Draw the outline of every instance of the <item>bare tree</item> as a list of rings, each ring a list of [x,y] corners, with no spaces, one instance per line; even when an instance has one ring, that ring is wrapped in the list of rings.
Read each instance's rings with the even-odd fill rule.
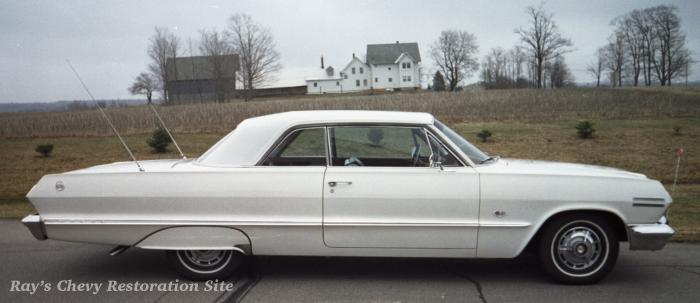
[[[605,55],[608,68],[612,76],[612,86],[622,86],[623,72],[625,61],[625,47],[623,35],[618,30],[609,38],[609,42],[605,49]]]
[[[652,83],[652,65],[653,59],[657,51],[656,32],[653,26],[652,18],[653,10],[651,9],[646,9],[642,10],[635,10],[631,12],[629,18],[632,20],[637,32],[642,38],[642,72],[644,77],[645,85],[650,86]]]
[[[536,85],[539,89],[543,87],[543,74],[545,62],[561,54],[566,53],[573,44],[570,39],[563,37],[553,19],[553,15],[545,11],[542,5],[538,7],[528,7],[527,12],[530,19],[530,25],[528,29],[521,28],[514,30],[520,37],[522,42],[526,45],[535,63],[535,77]]]
[[[134,95],[145,95],[149,104],[152,102],[152,93],[158,89],[158,82],[151,74],[147,73],[140,73],[135,80],[133,84],[129,87],[129,92]]]
[[[560,88],[573,85],[575,81],[571,72],[562,55],[561,55],[554,58],[554,62],[550,66],[549,72],[550,82],[550,86],[553,88]]]
[[[605,69],[606,62],[605,51],[604,47],[597,50],[596,60],[593,62],[588,64],[586,70],[588,72],[596,79],[596,87],[600,87],[600,82],[602,74]]]
[[[250,16],[245,14],[237,14],[230,17],[227,29],[225,33],[226,37],[232,48],[240,57],[240,68],[239,78],[243,85],[246,100],[251,98],[253,89],[268,82],[272,81],[275,72],[281,70],[280,56],[275,47],[275,43],[272,34],[269,29],[262,26],[254,22]]]
[[[154,35],[149,40],[148,54],[152,62],[149,65],[149,69],[153,75],[157,75],[158,86],[161,92],[165,104],[173,102],[169,98],[169,93],[168,81],[177,79],[169,79],[167,68],[167,64],[168,60],[175,60],[178,55],[180,47],[180,39],[166,28],[156,27]],[[177,75],[176,67],[173,74]]]
[[[636,22],[630,14],[624,16],[614,19],[612,23],[616,28],[616,32],[622,37],[626,51],[627,59],[626,57],[628,67],[629,65],[628,73],[631,77],[633,82],[633,86],[637,86],[639,81],[639,77],[642,70],[642,66],[644,47],[644,38],[643,34],[638,27],[635,26]]]
[[[656,37],[658,40],[660,58],[654,60],[657,76],[662,86],[667,84],[672,86],[672,81],[684,68],[687,62],[691,60],[690,51],[685,47],[686,40],[686,36],[681,30],[681,18],[676,14],[677,8],[673,6],[660,5],[651,9],[651,19],[656,30]]]
[[[236,63],[232,61],[230,55],[234,54],[232,46],[224,39],[224,34],[220,33],[215,29],[209,30],[204,29],[199,31],[201,40],[199,48],[201,53],[206,56],[211,70],[209,71],[214,81],[214,88],[217,101],[222,102],[226,101],[230,91],[235,91]]]
[[[454,91],[460,83],[478,69],[478,63],[476,59],[476,54],[478,51],[478,46],[474,35],[465,31],[451,30],[446,30],[441,32],[440,37],[431,46],[431,55],[435,62],[447,81],[449,91]]]

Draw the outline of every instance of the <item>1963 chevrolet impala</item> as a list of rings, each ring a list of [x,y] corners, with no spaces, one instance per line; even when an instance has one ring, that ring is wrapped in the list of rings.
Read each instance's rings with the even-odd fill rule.
[[[115,254],[129,247],[165,250],[179,274],[192,279],[224,279],[236,270],[245,255],[356,256],[468,258],[514,258],[527,248],[535,249],[546,272],[562,283],[593,283],[603,278],[615,265],[620,241],[628,241],[631,250],[661,250],[673,233],[664,216],[672,200],[661,184],[640,174],[598,166],[497,158],[486,154],[427,113],[363,111],[308,111],[275,114],[246,120],[198,159],[145,161],[140,172],[132,162],[121,162],[44,176],[27,195],[39,213],[22,219],[36,238],[118,245]]]

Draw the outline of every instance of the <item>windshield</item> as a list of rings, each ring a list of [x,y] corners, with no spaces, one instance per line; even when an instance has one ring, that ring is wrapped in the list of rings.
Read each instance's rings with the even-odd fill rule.
[[[439,121],[435,120],[434,125],[450,140],[460,148],[464,154],[466,154],[473,162],[478,164],[482,163],[490,158],[487,154],[483,152],[469,142],[457,133]]]

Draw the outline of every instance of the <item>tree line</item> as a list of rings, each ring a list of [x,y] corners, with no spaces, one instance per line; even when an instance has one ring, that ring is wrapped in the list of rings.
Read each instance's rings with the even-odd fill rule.
[[[230,17],[224,30],[210,29],[200,29],[196,50],[191,39],[187,40],[187,56],[205,56],[211,68],[208,72],[214,82],[214,89],[217,101],[223,102],[232,97],[242,97],[246,100],[250,99],[252,90],[272,81],[275,73],[281,69],[280,56],[277,51],[272,33],[268,28],[254,21],[248,14],[235,14]],[[169,84],[178,73],[168,73],[167,66],[167,61],[182,57],[185,51],[182,39],[166,28],[156,27],[148,42],[147,53],[151,61],[146,71],[139,74],[129,89],[132,94],[145,95],[150,103],[155,92],[159,93],[165,104],[171,103],[175,100],[169,100]],[[226,95],[228,82],[226,80],[231,78],[243,85],[241,95],[233,96]],[[232,63],[226,57],[234,54],[238,55],[240,68],[237,72],[227,65]],[[192,74],[197,73],[195,64],[192,60]]]
[[[466,31],[454,30],[443,31],[437,41],[431,45],[430,52],[438,67],[430,87],[434,90],[457,90],[461,81],[480,70],[480,85],[486,88],[557,88],[575,85],[575,79],[563,56],[572,51],[573,42],[562,34],[552,15],[541,6],[527,8],[528,24],[515,29],[515,34],[519,36],[520,43],[508,50],[498,47],[491,49],[479,64],[477,59],[478,47],[475,36]],[[681,28],[681,21],[675,6],[660,5],[651,8],[637,9],[614,19],[610,24],[615,28],[606,45],[597,51],[595,60],[586,66],[586,70],[596,79],[596,85],[601,86],[601,78],[607,77],[613,87],[628,83],[633,86],[670,85],[680,77],[687,77],[693,62],[690,51],[686,46],[686,37]]]
[[[686,37],[681,28],[681,19],[677,14],[676,6],[662,5],[642,9],[636,9],[611,21],[614,30],[608,39],[608,43],[597,50],[595,59],[587,66],[587,70],[596,80],[596,85],[600,86],[602,77],[607,77],[611,86],[622,86],[627,83],[633,86],[643,85],[648,86],[657,84],[663,86],[671,86],[676,78],[689,76],[689,66],[693,63],[690,50],[686,47]]]
[[[480,69],[481,85],[486,88],[562,87],[574,84],[574,78],[564,59],[564,54],[571,51],[573,44],[570,39],[563,36],[555,22],[552,14],[547,12],[541,4],[537,7],[528,7],[526,11],[529,21],[527,26],[517,28],[513,31],[520,39],[520,44],[508,50],[498,47],[491,49],[479,64],[477,57],[478,49],[475,36],[467,31],[451,30],[442,31],[440,38],[431,46],[431,55],[438,66],[438,70],[433,77],[432,89],[437,90],[448,90],[452,91],[458,89],[461,81],[467,78]]]

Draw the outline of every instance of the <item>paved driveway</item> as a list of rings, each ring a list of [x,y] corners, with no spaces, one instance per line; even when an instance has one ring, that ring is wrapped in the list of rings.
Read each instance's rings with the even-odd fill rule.
[[[671,244],[661,252],[631,252],[623,245],[618,263],[613,272],[599,284],[586,286],[567,286],[554,284],[540,271],[533,256],[524,256],[514,260],[480,260],[352,258],[264,257],[255,258],[248,269],[224,284],[208,285],[199,282],[197,291],[181,291],[164,289],[149,291],[108,291],[109,284],[136,287],[134,283],[154,283],[163,287],[169,283],[181,287],[187,287],[189,282],[177,279],[161,252],[132,249],[117,257],[109,257],[107,253],[111,247],[52,241],[36,241],[18,221],[0,220],[0,302],[50,301],[55,302],[96,301],[126,302],[296,302],[550,302],[698,302],[700,295],[700,244]],[[81,291],[78,287],[88,287],[86,283],[102,283],[100,291],[93,295],[94,289]],[[33,295],[20,289],[31,289],[29,282],[40,286]],[[50,284],[51,290],[42,289]]]

